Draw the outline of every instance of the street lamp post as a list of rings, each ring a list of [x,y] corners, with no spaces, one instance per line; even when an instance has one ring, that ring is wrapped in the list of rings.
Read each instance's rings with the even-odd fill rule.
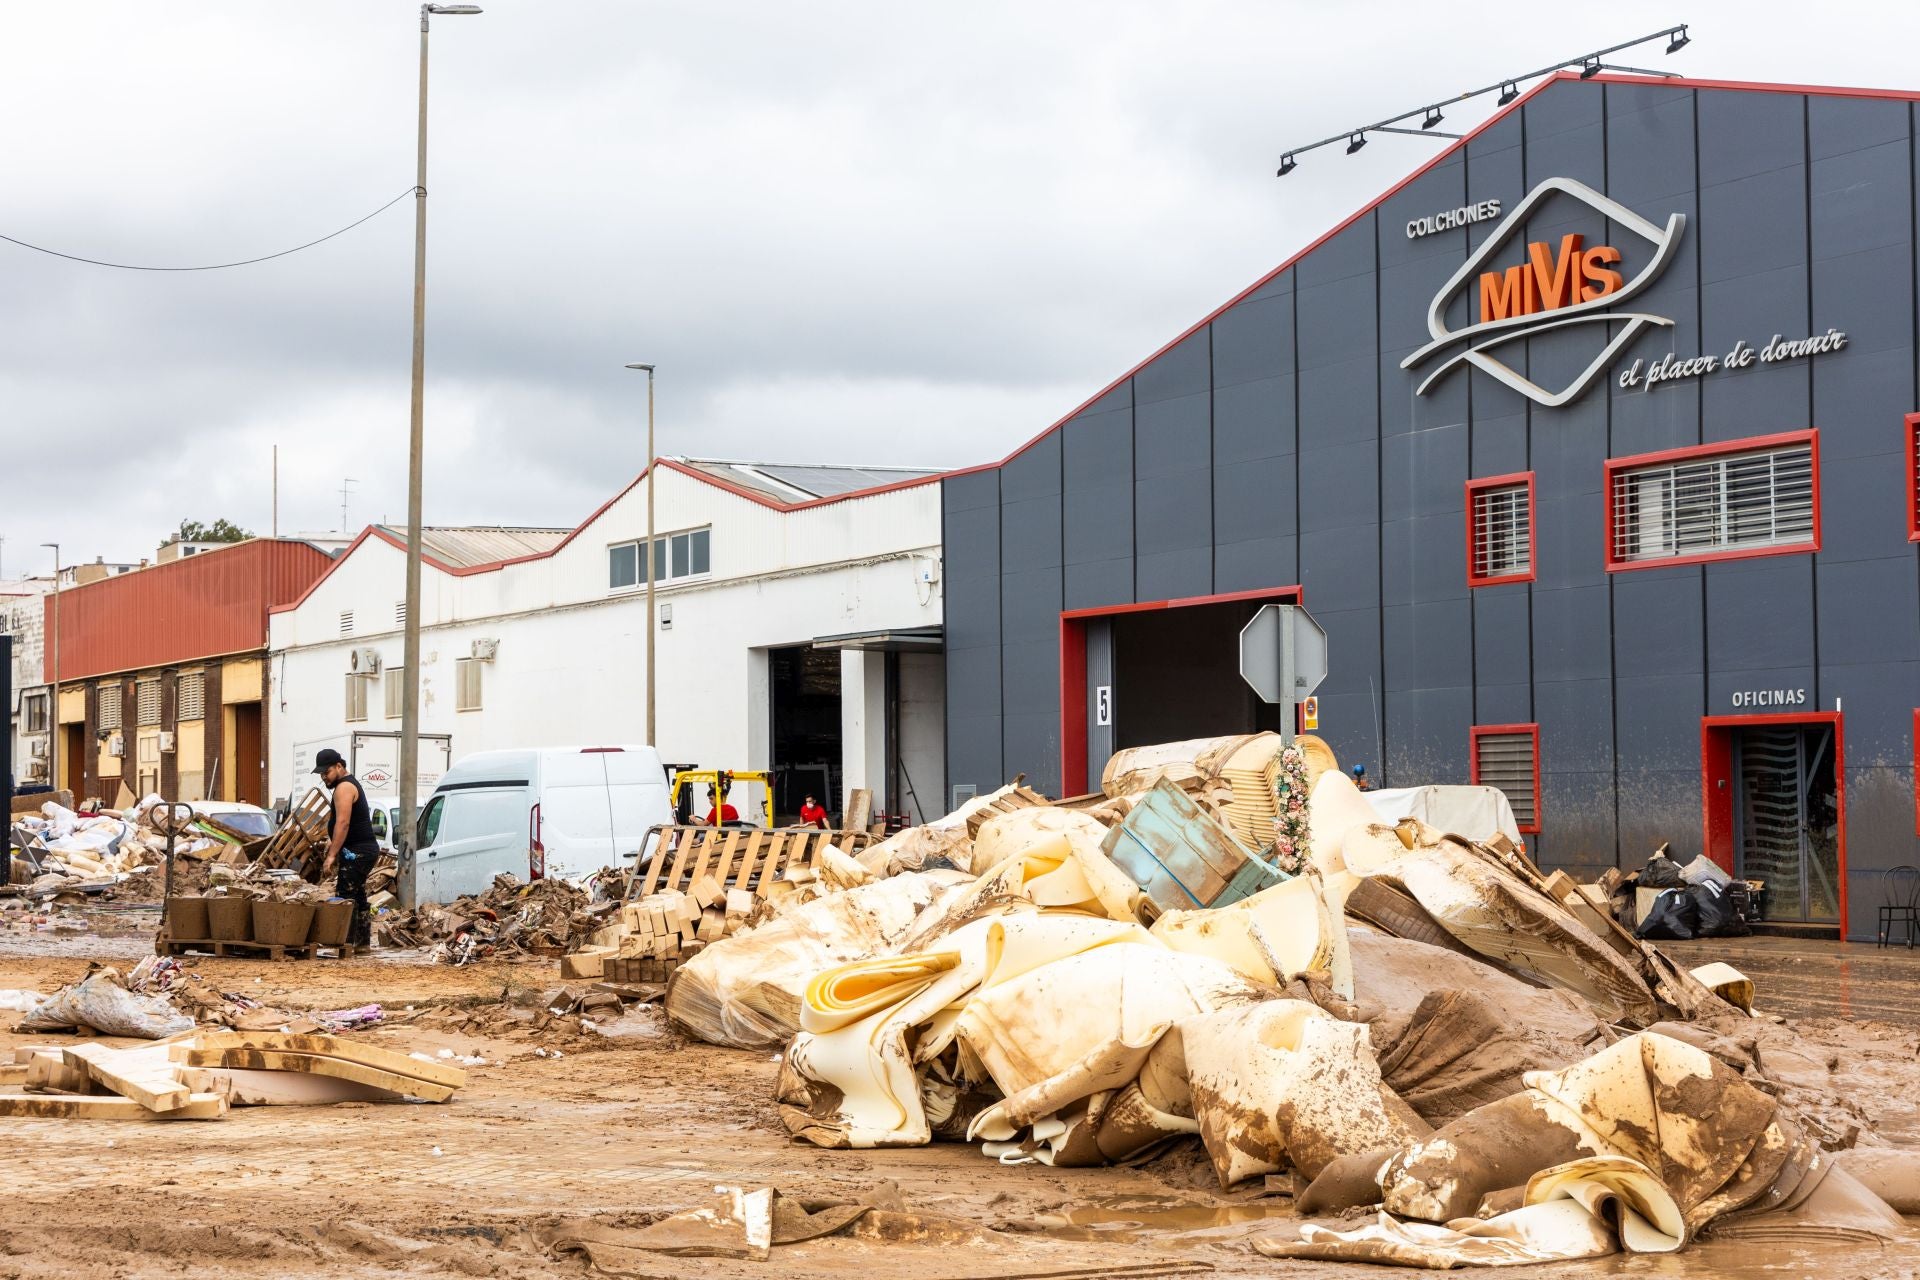
[[[51,705],[48,723],[49,745],[49,783],[52,790],[57,792],[60,788],[60,731],[59,708],[60,660],[59,637],[61,556],[59,543],[40,544],[54,551],[53,616],[51,644],[53,661],[50,699]]]
[[[655,650],[657,629],[654,562],[655,556],[654,492],[655,444],[654,393],[655,365],[634,362],[625,366],[629,369],[645,371],[647,378],[647,533],[644,553],[646,590],[645,727],[647,744],[657,750],[659,745],[656,733],[656,669]]]
[[[418,783],[420,577],[422,553],[423,400],[429,25],[431,15],[457,16],[481,13],[479,5],[421,5],[420,30],[415,243],[409,457],[407,554],[405,575],[404,690],[400,750],[399,821],[395,844],[401,856],[399,881],[402,905],[410,910],[417,902],[414,814]]]

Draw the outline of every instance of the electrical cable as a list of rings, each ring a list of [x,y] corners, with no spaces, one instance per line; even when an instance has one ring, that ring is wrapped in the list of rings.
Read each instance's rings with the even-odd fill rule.
[[[48,255],[86,264],[118,269],[155,272],[189,272],[226,269],[256,264],[282,257],[313,247],[339,236],[370,220],[407,197],[418,194],[422,188],[411,186],[375,210],[351,223],[315,240],[275,253],[239,261],[195,266],[151,266],[104,261],[58,251],[1,234],[0,240]]]

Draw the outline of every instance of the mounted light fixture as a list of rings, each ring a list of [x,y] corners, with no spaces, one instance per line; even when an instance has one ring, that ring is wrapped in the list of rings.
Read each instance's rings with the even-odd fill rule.
[[[1344,141],[1349,156],[1360,150],[1374,133],[1393,133],[1458,140],[1462,135],[1437,129],[1444,119],[1443,108],[1483,95],[1498,93],[1498,106],[1507,107],[1521,97],[1520,83],[1574,69],[1582,80],[1590,80],[1603,71],[1616,71],[1641,76],[1675,78],[1677,73],[1619,65],[1604,60],[1619,51],[1667,39],[1667,53],[1673,54],[1691,43],[1686,25],[1675,25],[1617,45],[1611,46],[1516,76],[1505,77],[1488,86],[1464,92],[1439,103],[1427,105],[1354,128],[1350,128],[1314,142],[1285,150],[1276,176],[1286,176],[1296,168],[1299,154]],[[1408,127],[1417,120],[1418,128]]]

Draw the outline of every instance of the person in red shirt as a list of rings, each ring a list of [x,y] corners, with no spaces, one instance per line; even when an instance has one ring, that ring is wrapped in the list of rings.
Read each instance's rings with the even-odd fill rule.
[[[819,805],[815,797],[809,793],[805,798],[799,813],[800,820],[803,825],[821,829],[828,829],[830,825],[828,812]]]
[[[705,820],[707,825],[713,826],[739,821],[739,811],[730,803],[724,803],[716,809],[714,788],[708,789],[710,808]]]

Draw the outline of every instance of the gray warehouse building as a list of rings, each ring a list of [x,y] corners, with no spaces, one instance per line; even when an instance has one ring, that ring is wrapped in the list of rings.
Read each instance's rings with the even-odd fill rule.
[[[1093,790],[1112,750],[1144,743],[1278,726],[1236,674],[1237,632],[1264,601],[1302,602],[1331,637],[1317,732],[1387,787],[1477,779],[1505,789],[1542,864],[1582,874],[1639,864],[1663,840],[1766,883],[1765,916],[1872,938],[1884,868],[1920,861],[1915,759],[1920,700],[1920,507],[1916,506],[1918,93],[1564,74],[1549,79],[1004,460],[944,478],[948,783],[985,790],[1020,772],[1053,794]]]

